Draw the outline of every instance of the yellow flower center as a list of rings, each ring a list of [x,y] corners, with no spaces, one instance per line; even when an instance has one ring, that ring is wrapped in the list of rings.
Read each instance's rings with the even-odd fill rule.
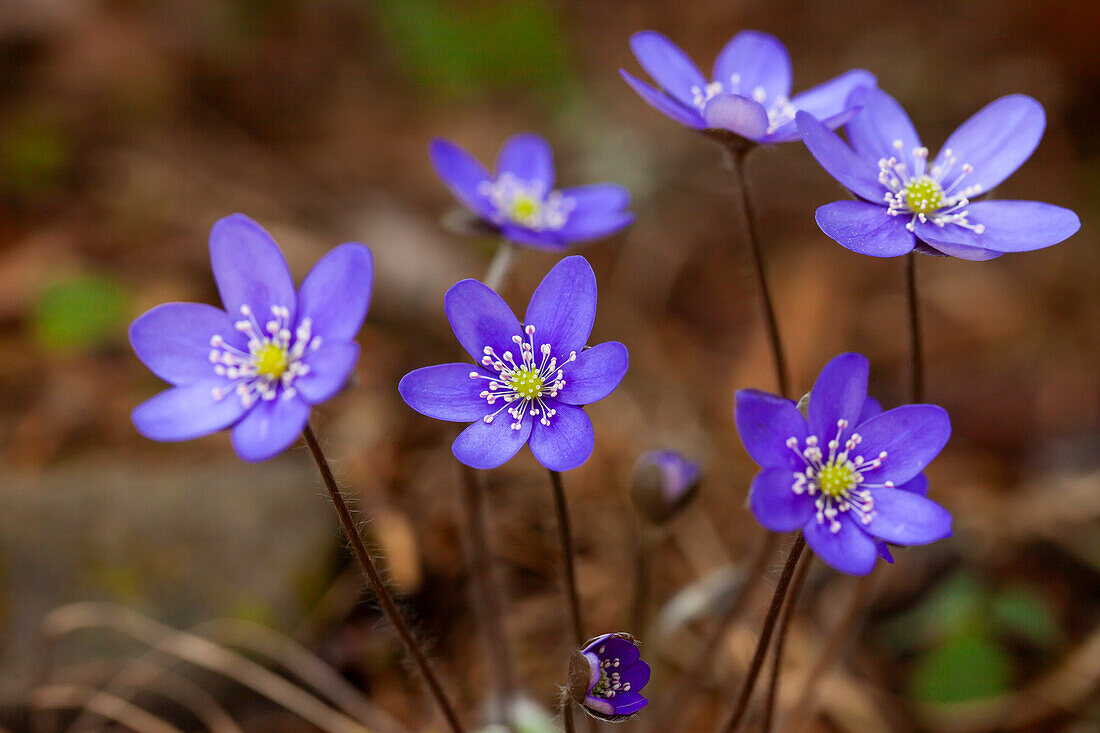
[[[834,499],[842,497],[857,483],[854,472],[846,461],[842,466],[831,461],[821,469],[818,478],[818,483],[821,491],[824,495]]]
[[[519,395],[528,400],[538,398],[542,393],[544,383],[544,379],[535,371],[525,367],[520,369],[515,372],[510,381],[509,386]]]
[[[908,207],[913,213],[929,216],[941,208],[946,204],[942,186],[930,177],[926,175],[911,180],[904,186],[905,196]]]
[[[255,365],[257,374],[262,376],[271,381],[278,380],[288,368],[288,356],[285,350],[275,343],[267,342],[255,355]]]
[[[520,195],[516,197],[511,206],[510,217],[515,221],[522,223],[530,221],[534,219],[538,216],[540,209],[540,205],[538,201],[532,197]]]

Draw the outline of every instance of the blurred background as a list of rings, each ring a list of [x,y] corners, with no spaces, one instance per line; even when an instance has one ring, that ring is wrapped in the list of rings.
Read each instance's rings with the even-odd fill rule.
[[[706,466],[699,499],[659,533],[654,560],[654,592],[643,652],[659,672],[645,692],[655,703],[628,730],[709,731],[731,703],[758,631],[767,595],[753,596],[743,617],[719,637],[712,672],[693,681],[693,701],[660,718],[677,673],[699,656],[763,536],[743,504],[754,468],[733,428],[732,395],[738,387],[775,388],[757,295],[719,148],[648,108],[618,77],[619,67],[640,73],[626,42],[635,30],[660,29],[706,68],[732,34],[749,27],[779,35],[792,52],[796,92],[856,66],[871,69],[907,109],[933,151],[968,116],[1002,94],[1028,93],[1046,106],[1048,129],[1034,157],[998,189],[997,197],[1046,200],[1078,211],[1083,231],[1060,246],[983,263],[924,257],[918,263],[926,328],[928,398],[951,412],[955,434],[929,472],[933,496],[955,514],[953,539],[904,552],[864,584],[813,563],[790,633],[778,723],[783,730],[862,731],[1100,730],[1100,335],[1095,222],[1100,184],[1100,55],[1094,4],[1084,0],[907,3],[895,0],[650,3],[637,1],[243,0],[199,4],[177,0],[5,0],[0,7],[0,728],[8,730],[115,730],[110,716],[137,730],[303,731],[444,729],[384,620],[363,592],[307,453],[299,447],[258,466],[238,461],[225,434],[173,446],[148,442],[133,430],[128,411],[162,387],[129,351],[125,329],[136,315],[169,299],[217,303],[205,243],[213,221],[236,210],[254,217],[279,241],[297,278],[337,242],[359,239],[375,251],[376,286],[354,385],[315,412],[315,423],[405,604],[471,727],[490,718],[484,702],[500,666],[480,648],[464,555],[459,473],[449,450],[455,427],[416,415],[397,396],[396,381],[409,370],[460,356],[441,309],[443,291],[458,278],[481,277],[497,243],[452,233],[441,222],[455,204],[428,164],[428,140],[443,135],[490,163],[506,136],[529,129],[552,140],[563,185],[614,180],[632,190],[636,223],[621,235],[580,249],[597,270],[601,299],[593,339],[626,342],[633,367],[616,394],[589,409],[598,436],[595,456],[565,478],[579,544],[579,582],[592,633],[621,630],[628,624],[636,523],[628,493],[634,459],[647,448],[677,448]],[[872,360],[871,391],[889,407],[909,400],[903,261],[856,257],[816,230],[813,208],[845,195],[798,143],[755,151],[747,170],[795,384],[803,393],[827,359],[857,349]],[[530,731],[551,730],[534,709],[552,709],[569,653],[548,481],[527,451],[487,477],[493,545],[506,595],[506,625]],[[523,251],[503,294],[519,312],[555,255]],[[766,594],[786,555],[781,546],[767,565]],[[820,713],[806,716],[807,679],[816,684]]]

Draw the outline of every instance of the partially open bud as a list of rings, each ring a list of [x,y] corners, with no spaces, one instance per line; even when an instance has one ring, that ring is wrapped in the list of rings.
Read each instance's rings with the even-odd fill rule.
[[[638,644],[632,636],[622,632],[598,636],[587,642],[583,648],[574,652],[570,661],[568,692],[572,699],[594,717],[613,722],[627,720],[647,705],[649,701],[639,694],[651,678],[649,665],[640,659]]]
[[[697,493],[701,477],[700,465],[673,451],[649,451],[642,455],[636,463],[632,491],[632,498],[636,509],[643,518],[654,524],[663,524],[688,505]]]

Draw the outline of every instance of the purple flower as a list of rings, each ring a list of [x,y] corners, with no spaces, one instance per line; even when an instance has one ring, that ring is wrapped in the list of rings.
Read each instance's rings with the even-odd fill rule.
[[[635,507],[642,516],[655,524],[666,522],[687,505],[697,493],[701,478],[700,464],[686,458],[678,452],[654,450],[640,456],[635,467],[632,495]]]
[[[648,700],[639,694],[650,679],[650,667],[645,661],[641,661],[637,643],[628,633],[604,634],[591,640],[580,650],[574,653],[570,667],[570,692],[574,700],[594,717],[609,721],[620,721],[631,717],[647,705]]]
[[[554,190],[555,171],[550,146],[544,138],[532,133],[512,136],[503,146],[497,159],[497,173],[493,175],[463,149],[444,139],[433,139],[430,150],[431,159],[437,173],[459,200],[485,223],[498,230],[502,237],[518,244],[541,249],[559,250],[578,243],[608,236],[624,228],[633,221],[633,214],[624,210],[629,204],[629,193],[619,185],[597,184]]]
[[[914,250],[972,260],[988,260],[1009,252],[1030,251],[1054,245],[1073,235],[1080,227],[1079,217],[1069,209],[1034,201],[971,201],[997,186],[1028,159],[1037,146],[1045,127],[1045,111],[1037,101],[1024,95],[1007,95],[987,105],[956,130],[931,162],[907,114],[892,97],[875,87],[853,91],[851,101],[863,109],[846,127],[850,148],[809,113],[798,113],[797,126],[807,147],[824,169],[862,200],[836,202],[817,208],[816,221],[826,234],[853,252],[879,257],[901,256]]]
[[[951,433],[947,412],[935,405],[908,405],[885,411],[867,398],[868,362],[861,354],[848,353],[837,356],[824,367],[812,390],[805,419],[791,400],[753,390],[740,390],[736,396],[736,422],[742,442],[753,459],[764,469],[753,480],[748,501],[759,523],[776,532],[802,530],[809,546],[829,565],[843,572],[863,576],[871,571],[880,552],[889,560],[885,543],[904,546],[926,544],[951,536],[951,516],[943,507],[924,497],[928,485],[920,473],[943,448]]]
[[[212,270],[225,310],[199,303],[169,303],[156,307],[138,318],[130,328],[130,342],[139,359],[156,375],[174,386],[136,407],[131,417],[140,434],[157,441],[183,441],[232,427],[232,443],[239,456],[246,461],[264,461],[289,447],[304,429],[312,406],[330,398],[344,385],[358,358],[358,345],[353,341],[367,313],[374,274],[370,250],[362,244],[346,243],[335,248],[319,261],[296,292],[286,261],[275,242],[258,224],[240,213],[218,220],[209,235]]]
[[[790,97],[792,77],[790,57],[784,45],[776,37],[755,31],[741,31],[728,42],[715,61],[712,80],[708,81],[685,53],[662,34],[654,31],[643,31],[633,35],[629,42],[638,61],[659,86],[657,90],[622,69],[620,74],[646,102],[676,121],[695,129],[723,129],[760,144],[798,140],[798,131],[794,122],[796,111],[805,111],[823,119],[833,128],[844,123],[855,111],[848,101],[850,93],[859,87],[876,85],[876,78],[869,72],[861,69],[851,70],[800,94]]]
[[[475,368],[459,362],[422,368],[405,375],[397,388],[408,405],[426,416],[448,421],[473,422],[456,439],[452,448],[457,459],[470,467],[482,469],[496,468],[511,459],[528,441],[534,457],[546,468],[557,471],[573,469],[587,461],[595,445],[592,424],[581,406],[606,398],[619,385],[628,367],[628,350],[619,342],[607,342],[585,349],[594,322],[596,306],[596,280],[592,268],[583,257],[571,255],[554,266],[534,291],[522,326],[500,296],[480,282],[468,278],[450,287],[444,298],[445,311],[457,339],[476,362]]]

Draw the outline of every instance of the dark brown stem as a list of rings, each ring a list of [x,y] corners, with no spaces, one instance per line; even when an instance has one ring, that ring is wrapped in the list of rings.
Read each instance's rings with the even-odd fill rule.
[[[474,581],[474,606],[478,613],[485,649],[494,663],[496,671],[492,676],[497,686],[496,712],[499,722],[508,723],[507,703],[511,699],[515,684],[515,669],[505,631],[503,620],[501,597],[494,566],[489,548],[484,493],[485,488],[476,471],[461,463],[463,492],[463,504],[469,537],[468,548]]]
[[[776,699],[778,692],[784,646],[788,631],[796,610],[797,603],[808,569],[812,562],[812,555],[808,555],[798,564],[795,575],[786,599],[782,617],[779,622],[763,717],[762,729],[763,733],[770,733],[771,729]]]
[[[312,428],[307,424],[302,434],[316,463],[322,479],[329,493],[344,531],[350,541],[355,555],[384,612],[394,627],[427,683],[432,694],[454,733],[464,733],[464,729],[425,655],[399,611],[395,601],[387,588],[362,539]]]
[[[578,648],[582,647],[586,639],[583,629],[582,615],[576,581],[574,561],[575,551],[565,495],[560,472],[549,470],[552,486],[561,547],[567,593],[575,641]]]
[[[759,674],[785,597],[792,580],[796,566],[806,545],[804,537],[800,531],[793,543],[766,615],[752,660],[733,709],[727,719],[718,729],[724,733],[735,733],[746,713],[749,700]]]
[[[916,262],[918,255],[914,250],[906,258],[906,274],[910,339],[911,377],[911,395],[913,403],[924,403],[924,364],[923,341],[917,287]]]
[[[755,227],[755,217],[744,171],[746,155],[753,148],[741,149],[727,147],[729,165],[737,186],[737,195],[744,232],[749,248],[763,307],[769,341],[773,355],[777,382],[780,394],[789,397],[789,384],[787,364],[781,341],[778,323],[764,267],[762,254]]]
[[[662,697],[660,708],[655,712],[652,731],[672,731],[697,693],[703,689],[703,682],[713,667],[715,658],[722,646],[721,641],[735,621],[740,618],[761,581],[779,542],[780,535],[766,530],[763,538],[749,568],[745,572],[744,579],[738,593],[708,635],[693,665],[681,676],[672,694]]]

